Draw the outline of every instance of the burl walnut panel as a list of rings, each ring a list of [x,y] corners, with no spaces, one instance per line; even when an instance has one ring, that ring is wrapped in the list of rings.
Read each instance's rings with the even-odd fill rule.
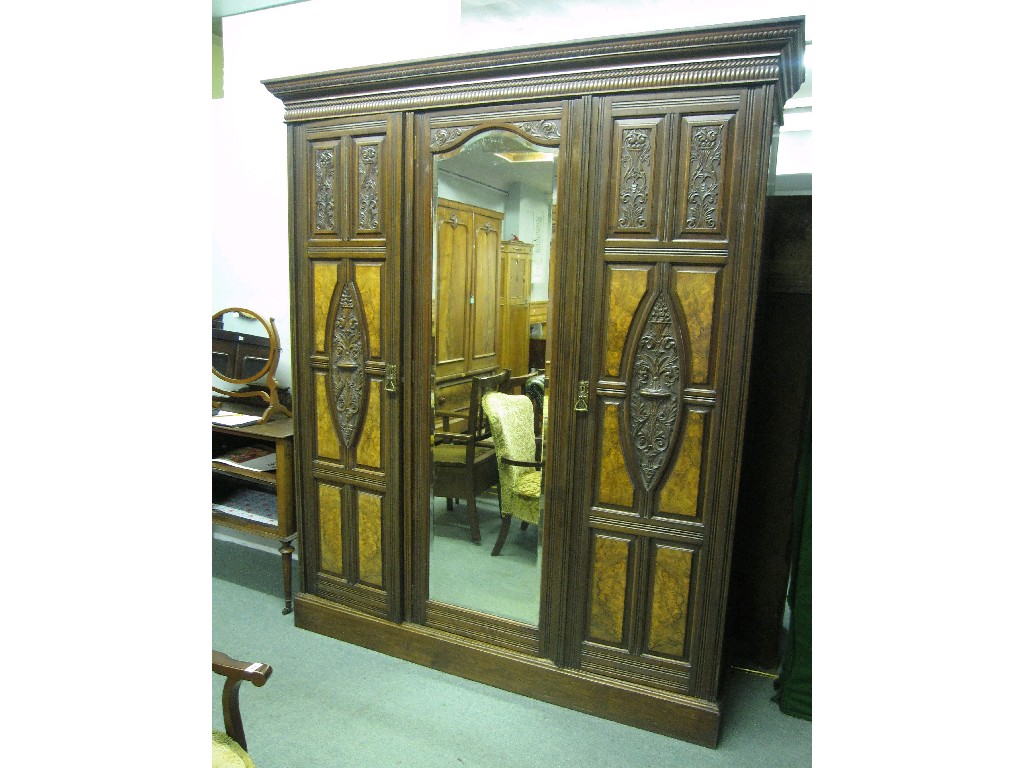
[[[318,482],[318,509],[320,525],[320,546],[321,570],[341,575],[343,571],[343,535],[341,515],[341,491],[338,487]]]
[[[650,266],[634,266],[610,265],[607,269],[606,295],[605,303],[608,308],[606,319],[605,367],[608,377],[615,378],[619,377],[621,360],[627,334],[640,302],[645,294]]]
[[[708,378],[711,367],[711,346],[719,272],[716,268],[704,269],[690,267],[678,269],[676,273],[675,290],[685,321],[689,350],[690,369],[687,386],[713,386],[713,382]]]
[[[687,549],[655,542],[653,548],[653,582],[647,649],[652,653],[680,658],[684,656],[693,553]]]
[[[340,444],[333,420],[328,383],[326,374],[322,372],[315,372],[316,400],[316,449],[317,457],[339,462],[341,455]]]
[[[589,636],[592,640],[613,645],[622,645],[624,638],[624,625],[626,605],[626,593],[630,568],[630,557],[633,541],[628,538],[595,533],[592,542],[592,576],[589,606]]]
[[[357,490],[358,506],[359,548],[359,581],[378,587],[382,587],[382,497],[378,494]]]
[[[618,404],[607,403],[603,410],[602,422],[603,428],[600,443],[600,469],[598,491],[598,504],[609,506],[631,507],[633,503],[634,488],[625,461],[619,429]]]
[[[377,471],[381,469],[381,422],[382,414],[381,405],[383,384],[381,379],[369,379],[366,389],[367,402],[363,427],[356,451],[356,464],[361,468]]]
[[[658,512],[662,514],[697,517],[699,513],[699,499],[701,471],[703,465],[705,412],[690,408],[687,410],[681,444],[672,470],[669,474],[659,496]]]
[[[312,310],[313,316],[310,323],[315,352],[322,354],[326,352],[328,340],[327,329],[327,319],[330,309],[331,301],[338,279],[338,262],[317,262],[312,265],[313,283],[313,305]]]
[[[380,310],[384,266],[383,262],[363,262],[355,262],[354,269],[356,286],[361,297],[368,343],[367,356],[372,359],[379,359],[381,355],[381,340],[382,330]]]

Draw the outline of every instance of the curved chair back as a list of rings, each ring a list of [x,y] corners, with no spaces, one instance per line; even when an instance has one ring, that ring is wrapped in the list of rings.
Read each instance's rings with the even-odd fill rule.
[[[483,408],[489,420],[497,458],[502,511],[502,515],[512,515],[526,521],[537,522],[539,518],[539,492],[535,497],[522,493],[521,481],[527,473],[540,474],[535,465],[534,405],[526,395],[511,395],[499,392],[490,392],[483,397]]]

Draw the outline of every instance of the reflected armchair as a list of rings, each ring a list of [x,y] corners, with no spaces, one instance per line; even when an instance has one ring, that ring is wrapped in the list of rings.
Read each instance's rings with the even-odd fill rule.
[[[225,677],[222,701],[225,732],[213,730],[213,768],[255,768],[253,763],[247,752],[247,746],[239,706],[239,686],[246,680],[258,687],[262,687],[272,674],[271,666],[257,662],[250,663],[233,659],[221,652],[212,650],[212,671]]]
[[[490,423],[498,464],[499,486],[499,507],[502,517],[501,529],[491,554],[495,556],[499,555],[505,542],[512,517],[519,519],[526,525],[539,523],[542,486],[542,464],[538,459],[538,444],[534,427],[534,405],[529,396],[492,392],[483,397],[482,406]]]

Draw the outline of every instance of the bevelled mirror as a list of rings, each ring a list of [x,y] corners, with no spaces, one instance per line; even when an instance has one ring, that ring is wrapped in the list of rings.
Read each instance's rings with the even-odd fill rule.
[[[462,131],[435,131],[433,137],[432,385],[429,600],[536,627],[539,623],[544,512],[543,476],[547,393],[551,384],[548,299],[554,240],[559,155],[555,125],[542,120],[547,139],[544,146],[528,139],[529,127],[489,127],[452,142]]]
[[[212,319],[212,342],[213,404],[215,408],[242,406],[266,406],[262,413],[261,422],[267,422],[276,412],[290,417],[291,411],[281,403],[275,374],[281,351],[280,342],[273,318],[265,319],[254,311],[237,306],[215,312]]]

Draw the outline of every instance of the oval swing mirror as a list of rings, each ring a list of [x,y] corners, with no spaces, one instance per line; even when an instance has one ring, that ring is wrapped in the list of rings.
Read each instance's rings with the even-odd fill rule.
[[[280,344],[273,318],[266,319],[251,310],[232,306],[214,313],[212,320],[212,361],[214,406],[219,408],[230,401],[233,405],[263,403],[267,405],[261,420],[266,422],[276,411],[290,417],[290,411],[279,402],[275,373],[280,354]]]

